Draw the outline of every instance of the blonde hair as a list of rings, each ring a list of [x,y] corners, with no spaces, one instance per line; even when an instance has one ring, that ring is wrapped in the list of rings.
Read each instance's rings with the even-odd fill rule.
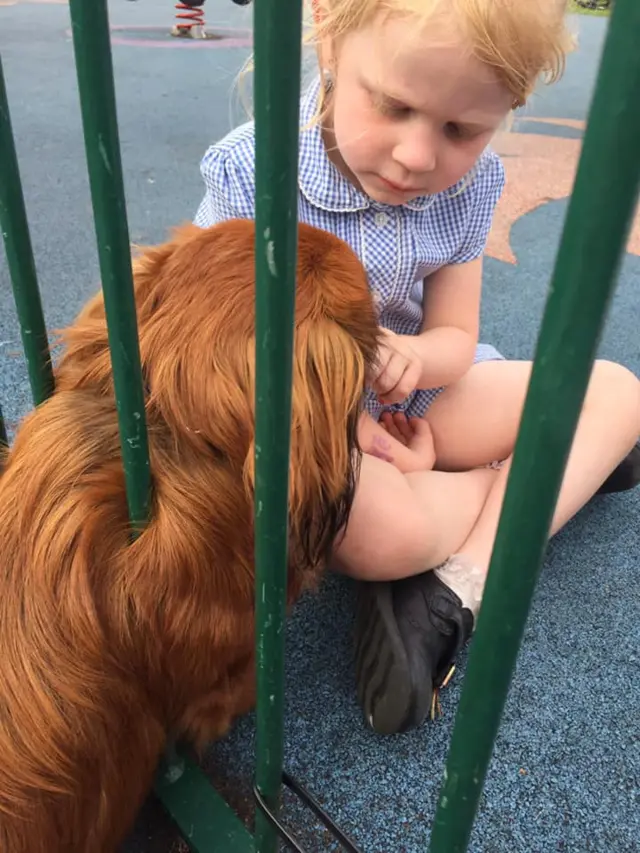
[[[549,84],[557,81],[564,72],[566,56],[573,49],[573,39],[564,21],[569,0],[310,0],[313,14],[305,41],[319,45],[329,42],[336,43],[341,37],[368,25],[379,16],[408,15],[417,17],[420,25],[425,26],[436,14],[450,14],[455,24],[461,28],[476,57],[491,68],[513,96],[513,107],[523,106],[540,79]]]

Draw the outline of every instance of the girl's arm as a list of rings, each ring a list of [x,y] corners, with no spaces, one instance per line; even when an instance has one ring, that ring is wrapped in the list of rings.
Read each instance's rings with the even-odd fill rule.
[[[473,363],[479,336],[480,310],[482,275],[482,256],[466,263],[454,264],[441,268],[424,283],[422,333],[412,339],[411,344],[419,355],[422,363],[422,372],[416,387],[423,389],[449,385],[459,380],[469,369]]]
[[[427,389],[454,384],[467,372],[473,363],[479,334],[480,296],[482,272],[482,259],[478,258],[471,261],[447,266],[434,273],[424,285],[424,316],[422,332],[416,335],[398,335],[383,328],[377,362],[371,375],[371,386],[383,403],[398,403],[416,389]]]

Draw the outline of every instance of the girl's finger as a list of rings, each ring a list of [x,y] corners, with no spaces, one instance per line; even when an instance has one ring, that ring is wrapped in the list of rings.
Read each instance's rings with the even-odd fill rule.
[[[402,434],[395,425],[393,415],[389,412],[383,412],[380,418],[381,425],[382,425],[390,436],[404,445],[406,442]]]
[[[410,441],[413,436],[413,430],[410,422],[404,412],[396,412],[393,416],[393,421],[395,426],[401,435],[402,435],[405,442]]]
[[[431,428],[428,422],[422,418],[418,417],[412,417],[409,421],[409,427],[413,434],[417,436],[431,435]]]

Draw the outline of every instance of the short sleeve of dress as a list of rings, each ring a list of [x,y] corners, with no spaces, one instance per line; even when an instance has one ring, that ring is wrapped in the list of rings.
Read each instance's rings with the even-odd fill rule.
[[[252,125],[243,125],[207,150],[201,162],[200,169],[205,185],[205,193],[194,219],[194,224],[202,228],[206,228],[225,220],[237,218],[254,218],[255,184],[254,177],[254,154],[253,129]]]
[[[451,263],[466,263],[478,258],[483,254],[491,228],[494,212],[505,185],[505,176],[504,167],[498,155],[488,150],[481,158],[474,180],[468,187],[462,190],[462,194],[470,193],[466,201],[466,225],[463,238]]]

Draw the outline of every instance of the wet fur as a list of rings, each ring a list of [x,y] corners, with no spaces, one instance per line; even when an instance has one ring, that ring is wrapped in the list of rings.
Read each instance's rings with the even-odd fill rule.
[[[168,735],[185,738],[199,748],[226,732],[234,719],[254,704],[253,440],[254,436],[254,223],[234,220],[205,230],[185,225],[166,244],[146,250],[134,263],[135,288],[153,483],[150,524],[131,542],[102,296],[94,298],[61,337],[65,350],[56,372],[56,394],[24,419],[0,466],[0,853],[112,853],[128,831],[149,788]],[[295,322],[288,603],[317,582],[332,541],[347,520],[359,464],[356,427],[366,370],[376,352],[377,324],[363,269],[350,249],[331,235],[300,224]]]

